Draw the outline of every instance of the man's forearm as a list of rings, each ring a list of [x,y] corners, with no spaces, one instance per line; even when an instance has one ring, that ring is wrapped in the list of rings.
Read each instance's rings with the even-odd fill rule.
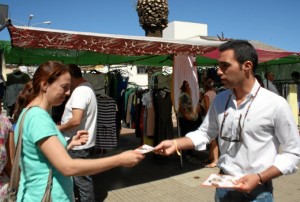
[[[272,166],[270,167],[264,171],[259,173],[258,173],[261,179],[262,184],[263,183],[273,179],[274,178],[278,177],[278,176],[282,175],[281,171],[276,167],[274,166]]]
[[[190,149],[194,149],[195,147],[191,139],[187,137],[182,137],[177,139],[176,140],[177,146],[179,150]]]
[[[64,124],[60,125],[58,125],[59,130],[61,131],[65,131],[69,129],[71,129],[75,127],[79,126],[80,122],[79,124],[78,122],[71,119],[69,121]]]

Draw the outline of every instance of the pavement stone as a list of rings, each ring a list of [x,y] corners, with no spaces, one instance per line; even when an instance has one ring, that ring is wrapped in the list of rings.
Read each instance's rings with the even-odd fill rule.
[[[200,184],[212,173],[218,173],[218,168],[205,168],[201,161],[207,158],[208,151],[198,152],[194,151],[194,157],[183,159],[183,165],[182,167],[178,156],[174,155],[167,157],[161,157],[154,154],[147,154],[144,160],[139,164],[132,168],[128,168],[118,167],[94,176],[95,188],[95,192],[98,198],[98,201],[111,202],[174,202],[209,202],[214,201],[214,188],[204,187]],[[278,202],[300,202],[300,173],[299,171],[294,174],[279,177],[273,181],[274,187],[274,199]],[[126,133],[126,135],[121,135],[119,141],[119,145],[116,149],[107,152],[106,156],[112,155],[130,149],[134,149],[140,146],[140,139],[134,136],[135,134]]]

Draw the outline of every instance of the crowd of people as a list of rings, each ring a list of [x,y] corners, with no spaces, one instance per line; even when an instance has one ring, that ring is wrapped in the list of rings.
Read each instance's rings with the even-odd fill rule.
[[[242,40],[230,40],[219,47],[220,55],[218,60],[219,66],[217,73],[226,89],[216,95],[214,88],[214,81],[208,78],[204,81],[205,87],[205,93],[201,102],[197,104],[197,109],[193,109],[192,104],[189,85],[187,81],[182,82],[179,111],[179,122],[183,136],[172,140],[165,140],[155,146],[155,153],[160,155],[167,156],[182,150],[203,150],[210,143],[209,168],[218,166],[221,174],[239,177],[233,189],[216,188],[215,201],[273,201],[273,193],[272,178],[296,172],[300,159],[300,139],[298,129],[287,101],[282,97],[268,90],[272,85],[272,74],[268,72],[266,76],[266,83],[260,82],[258,77],[254,74],[258,63],[258,57],[255,49],[249,42]],[[2,201],[7,200],[7,191],[11,166],[13,160],[14,146],[18,139],[18,132],[20,128],[20,119],[27,112],[24,118],[22,150],[19,163],[20,173],[17,201],[41,201],[44,194],[50,169],[52,172],[52,180],[51,197],[52,201],[89,201],[95,201],[92,180],[90,176],[119,166],[132,167],[136,165],[144,158],[143,154],[136,150],[131,150],[105,158],[98,158],[94,156],[93,147],[95,143],[97,104],[91,85],[82,77],[80,68],[76,65],[66,65],[56,61],[49,61],[40,65],[35,72],[32,80],[28,82],[18,96],[12,121],[0,114],[0,196]],[[55,123],[49,113],[54,106],[58,106],[65,102],[65,107],[60,123]],[[279,154],[279,146],[283,151]]]

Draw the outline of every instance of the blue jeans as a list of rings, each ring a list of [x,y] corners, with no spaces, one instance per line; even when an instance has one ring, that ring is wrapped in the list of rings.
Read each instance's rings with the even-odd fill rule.
[[[233,189],[231,189],[217,188],[215,194],[215,202],[265,202],[273,202],[273,190],[272,183],[271,181],[262,185],[258,185],[252,192],[248,193],[239,192]]]
[[[91,176],[75,176],[73,177],[74,183],[74,189],[75,197],[79,197],[80,202],[93,202],[95,201],[93,185],[93,181]],[[77,150],[68,150],[68,151],[70,155],[73,159],[79,158],[84,159],[88,159],[93,158],[93,148],[87,148],[89,149]]]

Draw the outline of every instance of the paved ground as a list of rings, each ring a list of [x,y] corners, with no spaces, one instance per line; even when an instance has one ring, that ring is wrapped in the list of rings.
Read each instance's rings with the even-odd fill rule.
[[[140,164],[133,168],[116,168],[97,175],[95,177],[95,190],[98,197],[98,201],[113,202],[165,202],[208,202],[213,201],[214,192],[214,188],[201,187],[200,184],[212,173],[218,173],[218,168],[205,168],[201,161],[207,157],[207,152],[196,152],[194,158],[185,159],[182,167],[179,159],[176,155],[162,158],[151,153],[146,155],[146,157]],[[284,176],[274,180],[274,189],[275,201],[296,202],[300,202],[300,171],[295,174]],[[105,154],[110,155],[129,149],[134,149],[140,145],[140,139],[135,137],[131,130],[123,130],[123,134],[120,138],[119,145],[116,149]]]

